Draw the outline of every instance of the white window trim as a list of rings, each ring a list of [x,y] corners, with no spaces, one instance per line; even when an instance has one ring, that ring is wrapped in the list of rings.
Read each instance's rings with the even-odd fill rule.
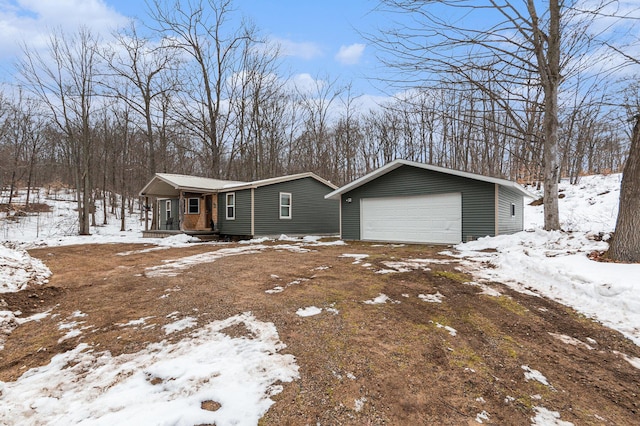
[[[280,192],[279,195],[279,218],[282,219],[292,219],[292,194],[290,193],[284,192]],[[283,207],[287,207],[289,211],[289,215],[285,216],[282,215],[282,209]],[[285,206],[282,202],[283,200],[283,196],[288,196],[289,204]]]
[[[199,215],[200,213],[200,199],[196,197],[192,197],[187,199],[187,214],[192,214]],[[191,200],[197,200],[197,211],[193,212],[191,210]]]
[[[516,207],[515,203],[511,203],[510,210],[511,216],[512,218],[516,217]]]
[[[236,214],[235,216],[236,210],[236,196],[235,192],[227,192],[229,193],[225,193],[225,218],[228,220],[235,220]],[[233,215],[229,217],[229,207],[233,207]],[[232,195],[233,197],[233,203],[229,205],[229,196]]]
[[[170,200],[166,200],[165,203],[165,208],[166,218],[164,219],[168,219],[173,216],[171,214],[172,212],[172,201]]]

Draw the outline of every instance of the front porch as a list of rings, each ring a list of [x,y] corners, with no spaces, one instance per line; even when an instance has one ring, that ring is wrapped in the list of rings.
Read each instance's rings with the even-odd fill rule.
[[[212,179],[192,176],[157,173],[138,195],[143,197],[146,208],[145,215],[145,230],[142,236],[149,237],[166,237],[182,233],[196,236],[200,238],[215,239],[219,233],[218,216],[218,192],[227,185],[240,183],[240,182]]]
[[[143,238],[164,238],[171,237],[176,235],[183,234],[196,237],[204,241],[214,241],[218,240],[220,235],[219,230],[197,231],[164,230],[143,230],[142,233]]]

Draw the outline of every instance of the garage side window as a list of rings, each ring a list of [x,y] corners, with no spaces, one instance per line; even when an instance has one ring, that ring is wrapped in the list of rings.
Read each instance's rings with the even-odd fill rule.
[[[280,198],[280,219],[291,219],[292,215],[292,197],[291,193],[281,193],[279,194]]]
[[[235,218],[235,193],[227,193],[226,196],[226,219],[230,220],[234,220]]]
[[[516,206],[513,202],[511,205],[511,217],[515,217],[516,215]]]
[[[188,214],[199,214],[200,200],[199,198],[189,198],[188,201]]]

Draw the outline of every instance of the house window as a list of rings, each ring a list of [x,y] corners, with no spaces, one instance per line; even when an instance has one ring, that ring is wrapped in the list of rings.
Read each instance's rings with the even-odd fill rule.
[[[188,201],[188,214],[199,214],[200,206],[200,199],[198,198],[189,198]]]
[[[233,220],[235,219],[235,193],[227,193],[226,196],[226,219]]]
[[[512,203],[511,206],[511,217],[515,217],[516,215],[516,205]]]
[[[291,193],[280,193],[280,219],[291,219],[292,215],[291,216],[292,198]]]
[[[171,218],[172,210],[172,204],[171,200],[167,200],[165,204],[166,216],[167,219]]]

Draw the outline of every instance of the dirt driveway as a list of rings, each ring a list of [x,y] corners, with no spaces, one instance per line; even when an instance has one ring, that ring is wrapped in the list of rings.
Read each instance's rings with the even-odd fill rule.
[[[528,425],[541,407],[560,413],[561,419],[579,425],[601,424],[636,425],[640,416],[640,373],[623,356],[640,357],[640,349],[622,336],[552,301],[514,292],[497,283],[486,289],[472,284],[453,259],[438,254],[442,247],[377,245],[354,243],[344,246],[278,247],[278,243],[268,243],[257,251],[238,244],[220,245],[197,244],[181,249],[147,250],[154,246],[130,245],[90,245],[32,250],[30,254],[43,260],[54,273],[48,286],[0,296],[13,311],[21,311],[23,317],[50,309],[52,314],[38,322],[27,322],[13,331],[0,354],[0,381],[13,381],[27,369],[48,363],[52,356],[85,342],[116,355],[136,352],[154,341],[177,340],[194,329],[165,336],[161,327],[175,320],[176,315],[196,317],[199,326],[249,310],[260,320],[273,322],[287,347],[282,352],[295,355],[301,378],[285,385],[261,423],[266,425],[343,424],[491,424]],[[57,326],[80,310],[92,331],[61,340],[66,332]],[[117,325],[145,317],[155,327],[121,327]],[[315,316],[297,316],[297,310],[313,306],[323,310]],[[240,335],[248,331],[239,328],[228,333]],[[235,255],[216,255],[222,249]],[[183,258],[182,264],[166,262]]]

